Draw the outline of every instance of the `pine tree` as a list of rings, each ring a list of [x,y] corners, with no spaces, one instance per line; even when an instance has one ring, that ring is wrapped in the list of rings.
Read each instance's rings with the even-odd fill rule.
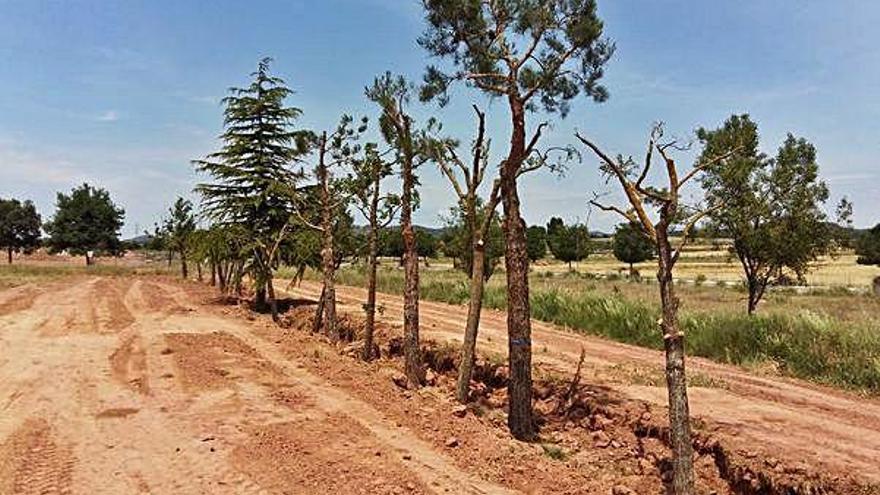
[[[409,386],[420,387],[424,379],[419,342],[419,281],[417,241],[412,221],[412,214],[417,202],[418,179],[415,170],[428,160],[427,152],[430,147],[428,133],[435,123],[430,121],[427,129],[415,128],[413,118],[406,112],[413,88],[403,77],[395,77],[387,73],[376,78],[372,86],[366,89],[366,97],[381,107],[380,127],[384,137],[395,153],[402,184],[401,199],[401,231],[403,243],[403,261],[405,274],[404,295],[404,348],[406,375]]]
[[[302,215],[297,215],[304,224],[321,233],[322,245],[321,251],[323,279],[322,293],[315,319],[316,327],[323,325],[329,337],[336,342],[340,337],[337,326],[335,281],[336,263],[336,240],[334,236],[334,225],[338,212],[347,210],[349,195],[344,189],[342,180],[336,178],[337,169],[351,164],[360,147],[357,142],[367,128],[367,119],[363,118],[357,127],[352,126],[354,122],[351,116],[343,115],[337,128],[329,133],[325,131],[315,139],[317,161],[314,171],[320,220],[317,224],[311,222]]]
[[[193,204],[189,201],[183,198],[178,198],[168,212],[168,216],[165,220],[164,227],[164,236],[171,250],[176,251],[180,258],[181,262],[181,276],[185,279],[189,277],[188,266],[188,257],[193,241],[193,235],[196,229],[196,219],[193,210]]]
[[[367,219],[367,298],[365,303],[364,346],[362,357],[366,361],[370,361],[377,356],[374,343],[378,260],[379,248],[379,233],[394,219],[399,203],[399,197],[393,194],[382,194],[381,187],[382,181],[392,174],[391,162],[384,160],[375,143],[368,143],[364,148],[363,155],[352,163],[352,173],[347,179],[347,188],[352,197],[354,207]]]
[[[548,113],[568,114],[572,100],[582,93],[598,101],[607,99],[608,91],[599,84],[604,66],[614,52],[614,45],[603,37],[603,24],[598,16],[595,0],[422,0],[428,26],[418,43],[431,54],[449,63],[447,67],[428,66],[421,95],[423,100],[437,99],[442,105],[449,102],[449,85],[458,82],[506,103],[510,113],[510,145],[500,171],[500,196],[504,211],[505,255],[508,294],[509,406],[508,425],[513,436],[519,439],[532,439],[536,433],[532,407],[532,352],[526,229],[521,214],[518,178],[547,155],[540,152],[540,140],[547,123],[540,124],[527,136],[527,115],[542,109]]]
[[[251,256],[248,260],[248,271],[254,281],[257,307],[263,309],[268,304],[274,319],[278,317],[272,281],[273,271],[277,263],[278,247],[289,228],[297,183],[302,176],[290,166],[307,152],[311,138],[310,133],[293,129],[293,123],[301,114],[299,108],[285,106],[285,101],[292,93],[283,80],[270,74],[269,67],[272,59],[266,58],[260,62],[250,85],[244,88],[230,88],[230,95],[222,100],[225,107],[224,133],[220,136],[223,143],[221,150],[194,162],[198,170],[211,176],[214,182],[199,184],[196,189],[202,196],[205,213],[220,224],[236,224],[247,230],[249,235]]]

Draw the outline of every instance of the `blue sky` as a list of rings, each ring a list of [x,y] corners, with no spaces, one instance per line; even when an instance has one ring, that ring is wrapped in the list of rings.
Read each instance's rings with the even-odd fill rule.
[[[46,217],[51,215],[56,191],[67,190],[85,180],[107,188],[127,212],[125,237],[151,226],[177,195],[188,195],[198,180],[188,161],[215,150],[221,126],[220,100],[229,86],[245,84],[259,57],[275,57],[274,69],[298,92],[290,103],[305,110],[301,125],[317,129],[332,127],[342,112],[374,117],[375,109],[362,98],[364,86],[386,69],[418,79],[429,60],[415,42],[423,27],[418,0],[167,1],[0,0],[0,197],[32,198]],[[592,136],[613,152],[641,154],[651,122],[663,119],[672,133],[685,137],[697,126],[717,126],[731,113],[750,113],[760,126],[764,151],[773,153],[788,131],[807,138],[817,146],[822,174],[832,190],[829,211],[843,194],[854,200],[856,225],[867,226],[880,222],[880,132],[880,3],[863,0],[753,0],[701,2],[682,0],[599,0],[599,9],[618,50],[606,73],[611,100],[599,106],[582,98],[565,121],[555,119],[546,144],[570,144],[575,128]],[[573,166],[563,180],[543,173],[523,180],[524,213],[529,223],[543,223],[553,214],[572,220],[588,218],[586,199],[607,188],[596,172],[593,158]],[[455,93],[455,104],[446,109],[416,108],[418,116],[438,115],[452,134],[467,141],[473,122],[469,107],[473,101],[487,108],[498,153],[504,149],[507,114],[504,106],[463,90]],[[439,225],[439,215],[452,204],[452,194],[435,170],[422,170],[423,204],[415,219],[422,224]],[[616,219],[595,212],[590,218],[593,228],[608,229]]]

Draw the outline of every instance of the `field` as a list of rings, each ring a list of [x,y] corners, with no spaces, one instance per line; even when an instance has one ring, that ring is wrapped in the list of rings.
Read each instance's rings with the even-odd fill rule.
[[[728,251],[728,242],[721,240],[706,245],[697,243],[686,248],[676,268],[676,276],[683,281],[691,283],[699,279],[707,283],[739,284],[742,279],[742,269],[737,260]],[[863,288],[869,287],[873,278],[880,274],[876,267],[857,265],[856,260],[857,256],[851,252],[845,252],[837,255],[824,257],[812,265],[812,270],[806,277],[809,286],[824,288],[846,287]],[[576,272],[603,275],[623,273],[624,265],[617,261],[602,242],[596,242],[596,252],[585,260],[572,266]],[[543,259],[533,268],[537,271],[566,272],[570,269],[567,265]],[[656,262],[649,261],[634,265],[643,275],[652,277],[656,271]]]
[[[808,290],[776,289],[767,295],[756,317],[745,315],[745,293],[741,287],[688,283],[681,280],[678,288],[682,301],[682,321],[688,336],[688,353],[766,373],[801,378],[873,395],[880,394],[880,300],[862,291],[821,287]],[[660,348],[662,342],[657,335],[656,322],[659,315],[656,284],[647,274],[641,281],[631,281],[612,272],[601,278],[595,272],[550,270],[537,265],[531,276],[531,305],[534,318],[585,333],[651,348]],[[421,275],[421,296],[426,299],[460,305],[469,299],[468,281],[464,274],[443,263],[432,263]],[[379,280],[380,290],[396,294],[402,293],[403,275],[392,259],[384,263]],[[507,307],[503,273],[498,273],[487,284],[484,306],[502,310]],[[339,280],[346,285],[365,287],[365,274],[358,266],[351,266],[340,271]],[[318,279],[318,273],[308,272],[306,278]],[[681,265],[687,268],[691,264],[685,259]]]
[[[353,347],[337,347],[304,331],[321,285],[308,281],[288,288],[283,328],[273,325],[267,317],[221,299],[205,284],[175,280],[163,264],[136,261],[85,268],[66,264],[0,268],[0,426],[0,493],[44,494],[67,493],[241,494],[329,493],[663,493],[667,450],[663,443],[666,398],[661,353],[541,322],[535,323],[536,406],[542,422],[541,440],[535,444],[511,441],[504,426],[503,359],[507,346],[503,311],[486,310],[479,343],[485,397],[464,411],[452,399],[454,347],[460,340],[466,312],[460,305],[422,301],[422,331],[432,375],[430,386],[413,393],[394,384],[403,362],[392,350],[403,305],[395,294],[381,295],[380,342],[384,358],[367,366],[351,356]],[[781,376],[777,370],[750,370],[694,357],[689,361],[700,493],[724,493],[789,493],[879,493],[880,400]],[[774,296],[766,311],[782,313],[827,300],[840,321],[875,325],[866,315],[878,314],[874,298],[838,294]],[[651,286],[592,280],[580,275],[534,275],[535,293],[577,293],[587,286],[599,297],[648,298]],[[736,312],[739,292],[713,287],[683,287],[684,299],[713,311]],[[423,279],[427,299],[436,299],[461,277],[434,264]],[[364,291],[342,287],[338,295],[346,322],[356,335]],[[382,270],[382,286],[393,293],[397,269],[392,265]],[[585,362],[573,396],[567,396],[583,348]],[[342,272],[342,281],[356,283],[357,269]]]

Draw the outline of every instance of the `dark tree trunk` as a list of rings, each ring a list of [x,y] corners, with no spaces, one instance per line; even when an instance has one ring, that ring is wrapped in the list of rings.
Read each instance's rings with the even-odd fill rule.
[[[91,256],[90,256],[88,252],[86,252],[85,256],[86,262],[86,266],[91,266],[93,262],[93,260]]]
[[[10,264],[10,266],[13,262],[13,250],[10,246],[7,250],[8,264]]]
[[[270,273],[266,283],[266,287],[268,303],[271,315],[273,321],[277,323],[279,320],[279,314],[276,296],[274,288],[273,279]]]
[[[181,260],[181,274],[183,279],[188,279],[188,265],[186,257],[183,253],[180,254]]]
[[[255,306],[258,311],[262,311],[266,308],[267,304],[267,295],[265,286],[261,286],[256,288],[255,295]]]
[[[324,308],[326,296],[326,288],[322,286],[322,289],[316,309],[315,315],[313,319],[312,328],[312,333],[316,333],[320,332],[323,324]]]
[[[753,287],[750,281],[748,291],[748,303],[747,310],[749,315],[754,315],[757,309],[758,304],[757,289]]]
[[[520,202],[517,189],[517,178],[525,156],[525,115],[522,103],[517,97],[509,97],[513,124],[510,153],[501,170],[501,192],[505,215],[505,259],[508,295],[508,318],[509,373],[508,392],[509,404],[508,425],[513,437],[522,440],[532,440],[536,432],[532,414],[531,335],[528,271],[529,262],[526,248],[525,225],[520,212]]]
[[[196,263],[197,273],[197,279],[199,282],[203,282],[203,278],[202,267],[201,261]]]
[[[227,263],[221,262],[216,265],[217,275],[219,286],[221,292],[225,297],[228,293],[228,273],[229,267]]]
[[[680,331],[678,316],[679,300],[675,293],[672,271],[674,263],[672,251],[665,224],[657,227],[657,239],[659,259],[658,279],[660,287],[662,314],[661,326],[663,333],[666,361],[666,376],[668,395],[670,430],[670,447],[672,451],[672,492],[676,495],[689,495],[694,493],[693,459],[685,367],[684,333]]]
[[[334,251],[332,198],[330,196],[329,173],[325,160],[325,156],[327,144],[327,136],[325,131],[322,137],[317,174],[320,185],[322,245],[323,293],[324,326],[326,334],[335,342],[339,340],[340,336],[337,328],[335,286],[335,260]]]
[[[480,320],[484,289],[485,278],[485,246],[481,238],[473,245],[472,266],[470,288],[470,296],[467,319],[456,387],[456,397],[459,402],[464,403],[468,401],[469,392],[475,358],[477,338]]]
[[[367,284],[367,299],[364,307],[365,311],[364,339],[363,360],[370,361],[374,358],[373,353],[376,304],[378,243],[378,217],[380,176],[377,172],[374,180],[369,213],[368,253],[367,262],[368,279]]]
[[[402,161],[402,175],[403,187],[401,201],[401,224],[404,247],[404,270],[405,274],[404,293],[404,341],[405,373],[410,387],[419,387],[423,382],[423,372],[421,358],[419,336],[419,266],[415,235],[412,223],[412,204],[414,189],[414,178],[412,150],[409,150]],[[410,142],[410,136],[406,136],[406,141]]]
[[[217,285],[217,264],[213,261],[210,262],[211,274],[211,286],[214,287]]]

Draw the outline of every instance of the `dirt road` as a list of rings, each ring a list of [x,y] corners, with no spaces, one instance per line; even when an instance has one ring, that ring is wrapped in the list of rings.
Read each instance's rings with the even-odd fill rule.
[[[507,493],[503,488],[465,473],[436,449],[365,402],[315,376],[253,332],[253,325],[194,304],[181,287],[146,278],[75,278],[42,286],[28,285],[0,292],[0,494],[140,494],[413,493]]]
[[[690,359],[690,374],[702,376],[709,386],[690,386],[691,413],[703,420],[747,456],[760,456],[799,462],[843,475],[852,474],[874,483],[880,482],[880,403],[841,392],[793,380],[755,376],[735,367],[721,365],[700,359]],[[651,370],[661,378],[662,356],[657,352],[569,332],[536,321],[533,336],[535,361],[572,374],[582,347],[586,350],[587,364],[595,375],[612,382],[628,396],[661,405],[667,402],[661,379],[650,385],[638,385]],[[424,337],[442,341],[460,342],[467,311],[460,307],[422,301],[420,318]],[[504,313],[489,310],[484,312],[479,341],[481,351],[506,353],[506,326]],[[341,287],[336,290],[345,312],[360,312],[365,293],[362,289]],[[402,304],[398,296],[380,295],[379,302],[385,309],[382,319],[395,324],[401,320]],[[297,296],[316,298],[320,292],[320,284],[305,282],[291,291]]]

